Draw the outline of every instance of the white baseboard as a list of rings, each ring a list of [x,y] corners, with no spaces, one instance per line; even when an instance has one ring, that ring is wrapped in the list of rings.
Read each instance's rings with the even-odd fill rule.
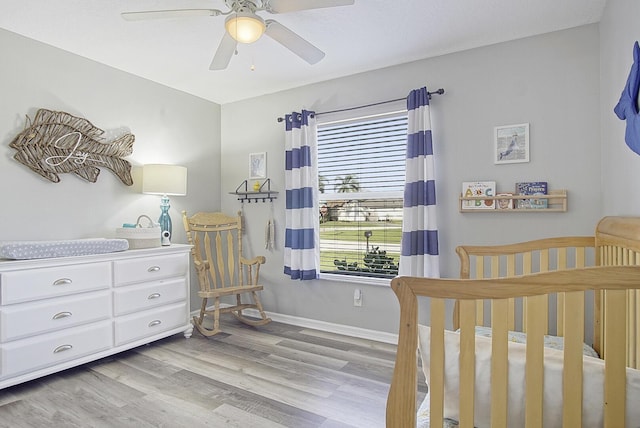
[[[398,335],[391,333],[367,329],[317,320],[282,314],[271,312],[266,312],[267,316],[274,321],[296,326],[314,329],[327,332],[365,339],[396,345],[398,341]],[[259,312],[254,309],[245,309],[245,313],[250,317],[260,318]],[[197,316],[200,311],[193,311],[191,316]],[[230,304],[221,304],[221,308],[231,306]]]

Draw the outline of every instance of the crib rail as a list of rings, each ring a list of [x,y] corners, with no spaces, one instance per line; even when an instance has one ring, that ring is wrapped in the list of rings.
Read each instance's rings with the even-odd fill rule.
[[[444,370],[445,300],[452,299],[460,302],[460,378],[465,380],[459,384],[459,421],[461,427],[473,427],[474,421],[476,300],[492,299],[491,412],[491,427],[507,427],[507,406],[507,340],[509,299],[527,296],[525,321],[527,328],[526,363],[526,426],[542,426],[543,408],[543,337],[546,326],[544,318],[535,316],[544,307],[547,296],[554,293],[566,293],[561,306],[571,317],[565,317],[564,377],[563,426],[582,426],[582,339],[584,335],[584,321],[577,315],[584,315],[584,293],[591,289],[604,293],[607,335],[604,351],[611,356],[617,354],[612,349],[623,349],[626,345],[626,291],[640,289],[640,268],[636,266],[599,266],[538,273],[513,277],[477,279],[442,279],[403,277],[394,278],[391,285],[400,303],[400,322],[397,358],[387,404],[387,427],[400,428],[415,427],[417,374],[416,356],[418,331],[418,296],[430,297],[430,381],[429,385],[431,426],[442,426],[444,402]],[[625,427],[625,357],[620,358],[606,358],[605,363],[605,379],[604,402],[605,427]],[[610,334],[616,330],[623,333]]]
[[[533,273],[584,267],[595,265],[595,237],[574,236],[572,237],[548,238],[513,244],[488,246],[457,246],[456,251],[460,261],[460,278],[470,278],[474,279],[508,277]],[[522,309],[518,311],[515,299],[510,299],[506,304],[508,309],[508,328],[512,331],[518,330],[526,331],[527,306],[522,303]],[[555,326],[552,331],[555,335],[564,336],[563,294],[558,294],[556,307]],[[477,301],[476,306],[476,325],[489,325],[490,311],[490,304],[486,309],[483,301]],[[460,304],[456,303],[454,307],[454,330],[459,327]],[[539,301],[539,309],[547,316],[550,303],[547,298],[545,302]],[[546,335],[550,332],[547,319]]]

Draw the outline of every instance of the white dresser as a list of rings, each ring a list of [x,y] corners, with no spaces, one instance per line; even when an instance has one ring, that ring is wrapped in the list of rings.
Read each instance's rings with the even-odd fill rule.
[[[101,358],[181,332],[188,338],[192,332],[189,313],[189,252],[191,247],[187,245],[174,244],[166,247],[134,250],[98,255],[31,260],[0,261],[0,389]]]

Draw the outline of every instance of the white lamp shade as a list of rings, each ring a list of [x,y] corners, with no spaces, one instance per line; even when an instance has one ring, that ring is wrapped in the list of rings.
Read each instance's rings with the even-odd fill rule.
[[[183,196],[187,194],[187,168],[182,166],[157,164],[149,164],[143,166],[143,181],[142,192],[146,194],[175,195]]]
[[[225,22],[225,27],[228,33],[237,41],[241,43],[252,43],[258,40],[264,32],[266,27],[263,19],[253,13],[241,11],[228,17]]]

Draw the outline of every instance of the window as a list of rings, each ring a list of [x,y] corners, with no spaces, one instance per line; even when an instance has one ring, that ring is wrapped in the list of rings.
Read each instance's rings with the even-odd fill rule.
[[[400,255],[400,242],[402,233],[403,195],[404,189],[407,128],[407,115],[404,111],[382,115],[328,123],[318,124],[318,158],[320,222],[320,268],[323,273],[370,277],[390,278],[397,275]]]

